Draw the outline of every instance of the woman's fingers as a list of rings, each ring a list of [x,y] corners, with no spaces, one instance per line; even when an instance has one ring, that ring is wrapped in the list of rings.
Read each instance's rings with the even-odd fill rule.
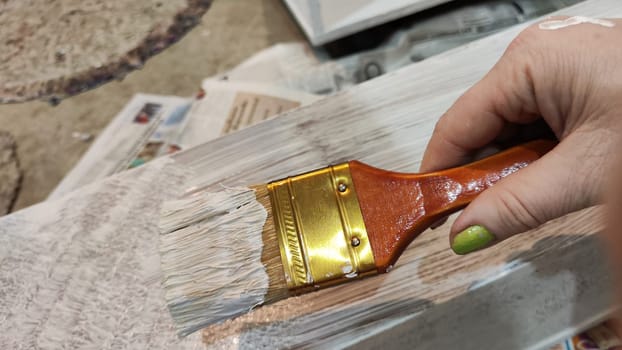
[[[504,134],[509,129],[507,123],[524,124],[531,123],[539,118],[530,75],[527,55],[510,49],[484,78],[472,87],[454,103],[452,107],[441,117],[436,126],[423,157],[420,172],[427,172],[455,166],[467,162],[473,151],[485,146]]]
[[[589,165],[578,161],[572,154],[572,146],[567,143],[558,145],[555,149],[525,168],[509,176],[482,193],[458,216],[451,229],[450,240],[452,249],[458,254],[467,254],[508,238],[515,234],[532,229],[551,219],[556,218],[589,205],[585,199],[592,199],[596,197],[588,191],[592,189],[584,184],[590,180],[578,175],[582,168]]]

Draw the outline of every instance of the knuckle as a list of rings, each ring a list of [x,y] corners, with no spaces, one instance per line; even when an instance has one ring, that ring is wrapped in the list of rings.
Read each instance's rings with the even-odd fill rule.
[[[511,189],[504,189],[497,194],[497,211],[498,209],[500,223],[507,232],[516,233],[525,231],[537,227],[543,223],[543,220],[535,213],[535,209],[527,201],[514,191]]]
[[[436,124],[435,125],[433,132],[435,134],[442,134],[445,130],[446,126],[445,125],[447,122],[447,115],[445,114],[443,114],[438,120]]]
[[[525,29],[517,36],[511,41],[506,52],[509,53],[520,52],[524,51],[532,46],[536,42],[535,40],[538,36],[538,30],[537,24],[533,24]]]
[[[434,136],[443,139],[444,141],[447,135],[450,131],[448,129],[451,123],[451,121],[447,114],[443,114],[438,120],[434,128],[433,133]]]

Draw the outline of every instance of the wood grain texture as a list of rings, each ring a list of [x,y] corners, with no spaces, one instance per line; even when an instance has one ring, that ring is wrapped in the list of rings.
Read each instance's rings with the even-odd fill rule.
[[[354,158],[377,167],[404,172],[415,172],[436,120],[463,91],[484,75],[519,31],[518,27],[387,75],[250,128],[94,184],[56,201],[42,203],[0,219],[0,348],[144,348],[159,349],[200,347],[199,334],[181,341],[176,338],[160,287],[157,222],[161,202],[198,188],[259,183]],[[424,233],[405,251],[393,272],[298,297],[257,309],[244,316],[206,329],[202,338],[210,348],[269,348],[302,347],[337,348],[358,345],[369,348],[398,341],[391,336],[409,334],[418,338],[402,337],[425,348],[442,338],[447,344],[463,343],[462,349],[529,347],[554,334],[605,312],[609,306],[607,273],[588,253],[596,250],[591,237],[602,228],[601,210],[592,207],[486,250],[463,258],[453,255],[448,246],[448,225]],[[622,3],[614,0],[589,0],[562,13],[601,17],[622,16]],[[460,327],[469,330],[476,323],[429,322],[437,328],[425,328],[426,319],[449,320],[469,309],[486,327],[473,329],[482,332],[465,340]],[[565,269],[569,257],[590,265],[589,272]],[[489,288],[505,277],[518,282],[510,285],[513,290]],[[506,319],[491,310],[508,310]],[[505,301],[504,296],[513,296],[512,303]]]

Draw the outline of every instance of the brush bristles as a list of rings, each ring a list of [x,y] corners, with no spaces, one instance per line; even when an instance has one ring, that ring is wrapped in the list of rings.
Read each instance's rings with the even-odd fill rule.
[[[291,295],[287,287],[287,283],[285,277],[282,258],[274,222],[272,207],[268,190],[266,185],[251,186],[255,193],[256,199],[265,209],[267,213],[267,218],[263,228],[262,235],[263,246],[262,257],[262,262],[268,275],[269,283],[269,287],[265,304],[269,304],[286,298]]]
[[[201,191],[182,199],[164,203],[160,225],[161,231],[161,264],[166,302],[181,336],[185,336],[208,325],[241,315],[260,305],[274,302],[289,296],[286,285],[268,192],[266,186],[258,186],[253,189],[245,188],[227,188],[214,192]]]

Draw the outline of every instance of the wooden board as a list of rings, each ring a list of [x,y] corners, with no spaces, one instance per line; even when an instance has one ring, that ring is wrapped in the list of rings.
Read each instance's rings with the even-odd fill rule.
[[[344,0],[339,1],[325,0],[283,0],[287,5],[308,38],[312,45],[321,45],[346,36],[390,21],[399,18],[422,11],[444,3],[450,2],[452,0]]]
[[[198,187],[211,187],[252,184],[350,159],[358,159],[373,165],[400,171],[416,171],[425,146],[436,120],[467,87],[479,80],[496,61],[513,37],[520,31],[519,27],[408,67],[242,131],[96,183],[56,201],[42,203],[0,219],[0,348],[30,347],[71,348],[81,347],[112,348],[190,349],[202,347],[198,333],[181,341],[176,338],[160,290],[157,223],[161,202]],[[243,317],[206,329],[202,336],[211,348],[300,347],[338,348],[343,347],[377,348],[378,344],[414,346],[427,349],[459,344],[461,349],[502,348],[537,348],[576,326],[598,320],[609,310],[610,284],[594,234],[602,229],[601,210],[592,207],[485,251],[465,257],[454,256],[448,248],[448,224],[420,236],[403,255],[392,273],[291,299],[255,310]],[[562,12],[575,15],[621,17],[622,3],[614,0],[591,0]]]

